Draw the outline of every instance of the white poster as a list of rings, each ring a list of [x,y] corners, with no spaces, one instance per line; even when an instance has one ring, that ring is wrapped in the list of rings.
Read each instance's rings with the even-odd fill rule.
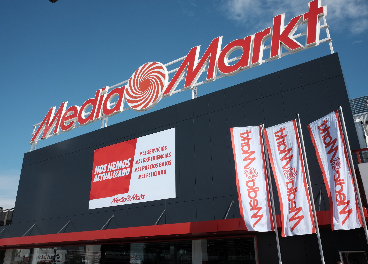
[[[282,223],[282,237],[315,233],[315,229],[309,195],[304,168],[302,160],[301,148],[295,120],[288,122],[265,129],[265,134],[267,142],[268,151],[270,158],[273,172],[277,186],[280,204]]]
[[[261,133],[261,129],[258,125],[253,127],[237,127],[231,128],[231,135],[234,157],[235,161],[236,179],[240,209],[241,214],[243,218],[248,231],[257,231],[262,232],[274,230],[269,196],[266,170],[265,165]]]
[[[314,146],[316,150],[319,163],[322,171],[325,184],[329,197],[331,216],[331,223],[332,229],[340,229],[347,230],[362,227],[353,181],[350,169],[346,149],[344,142],[341,126],[337,110],[309,124],[308,127]]]
[[[175,128],[167,130],[123,142],[95,150],[94,155],[89,205],[89,209],[144,202],[172,198],[176,198],[175,177]]]

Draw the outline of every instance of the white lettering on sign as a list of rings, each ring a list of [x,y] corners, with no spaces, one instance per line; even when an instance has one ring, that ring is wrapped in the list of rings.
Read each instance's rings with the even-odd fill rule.
[[[285,15],[283,14],[274,17],[272,26],[243,39],[237,39],[229,43],[221,50],[223,36],[215,38],[210,44],[201,58],[199,58],[200,46],[193,47],[186,56],[172,62],[165,64],[154,62],[145,63],[134,72],[130,79],[112,87],[105,87],[97,91],[94,97],[84,102],[81,107],[77,106],[67,107],[67,102],[63,102],[56,112],[56,106],[50,108],[42,122],[35,125],[30,143],[34,144],[39,140],[85,125],[98,120],[104,120],[111,116],[129,109],[140,111],[145,111],[153,107],[163,98],[188,89],[192,89],[202,84],[227,76],[233,75],[239,72],[291,53],[296,52],[326,42],[331,42],[326,24],[320,27],[319,18],[327,15],[327,6],[321,7],[321,0],[314,0],[309,3],[309,12],[293,18],[285,27]],[[307,24],[306,34],[293,35],[300,24]],[[319,41],[320,29],[326,27],[327,38]],[[169,72],[166,66],[182,61],[178,68]],[[242,54],[238,57],[229,60],[230,55],[237,50],[241,50]],[[264,50],[270,48],[270,59],[263,60]],[[305,47],[295,39],[299,37],[306,35]],[[199,76],[207,70],[206,80],[198,83]],[[271,37],[271,43],[270,47],[264,47],[264,42]],[[183,89],[176,89],[181,80],[185,80]],[[286,48],[288,52],[282,54],[282,47]],[[175,72],[174,76],[169,80],[170,72]],[[332,46],[330,47],[333,54]],[[123,108],[126,103],[127,107]],[[125,83],[125,86],[120,86]]]

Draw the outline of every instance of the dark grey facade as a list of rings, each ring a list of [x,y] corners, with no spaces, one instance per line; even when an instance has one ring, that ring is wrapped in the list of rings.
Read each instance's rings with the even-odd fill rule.
[[[223,219],[231,202],[234,201],[227,218],[240,218],[237,190],[235,180],[235,168],[229,128],[234,127],[264,124],[268,127],[294,119],[300,114],[313,189],[315,198],[322,189],[321,211],[329,210],[329,204],[321,172],[307,128],[307,124],[333,111],[342,105],[352,150],[359,148],[344,80],[337,53],[321,58],[191,100],[43,148],[25,154],[24,158],[12,225],[0,234],[0,238],[21,237],[35,222],[36,224],[27,236],[56,234],[70,219],[71,223],[61,232],[75,232],[99,230],[114,213],[114,217],[106,228],[111,229],[154,225],[165,208],[166,210],[158,225],[217,220]],[[168,129],[176,127],[176,186],[177,198],[136,204],[89,210],[88,206],[93,158],[93,154],[95,149]],[[341,248],[367,251],[367,246],[363,230],[339,231],[332,232],[328,226],[321,229],[322,239],[326,263],[335,263]],[[294,263],[295,259],[300,259],[299,263],[320,263],[317,239],[315,235],[281,238],[281,247],[284,263]],[[259,259],[259,263],[277,263],[277,253],[274,233],[256,233]],[[272,181],[277,214],[280,214],[278,198],[274,181]]]

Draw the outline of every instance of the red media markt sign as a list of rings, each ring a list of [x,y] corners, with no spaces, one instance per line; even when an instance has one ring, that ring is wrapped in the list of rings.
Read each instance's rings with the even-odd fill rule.
[[[149,62],[144,64],[134,72],[130,79],[111,87],[105,87],[97,91],[94,97],[87,100],[80,106],[75,105],[67,108],[67,102],[63,102],[58,109],[52,106],[41,123],[35,124],[30,144],[35,145],[37,141],[90,123],[101,119],[107,126],[107,118],[118,113],[131,109],[138,111],[145,111],[152,108],[163,98],[185,90],[192,89],[194,98],[198,86],[225,76],[230,76],[242,71],[295,52],[315,46],[325,42],[329,42],[331,51],[333,53],[332,43],[325,18],[327,11],[327,6],[321,6],[321,0],[314,0],[309,3],[309,11],[293,18],[285,26],[285,14],[278,15],[273,18],[273,26],[241,39],[233,40],[222,49],[222,36],[216,38],[211,42],[201,58],[199,58],[200,46],[193,47],[186,56],[165,64],[158,62]],[[294,35],[300,24],[307,24],[306,32]],[[328,37],[320,40],[320,29],[325,29]],[[240,56],[230,59],[232,53],[237,50],[243,51]],[[179,67],[169,71],[166,68],[177,63],[181,63]],[[205,81],[198,82],[199,77],[207,70]],[[264,42],[271,37],[271,44],[265,47]],[[178,84],[183,80],[184,86],[178,90]],[[305,36],[304,45],[298,40]],[[269,48],[270,52],[266,59],[264,55]],[[324,24],[320,25],[320,18],[323,18]],[[287,52],[282,53],[282,48],[286,48]],[[173,75],[170,80],[169,74]]]

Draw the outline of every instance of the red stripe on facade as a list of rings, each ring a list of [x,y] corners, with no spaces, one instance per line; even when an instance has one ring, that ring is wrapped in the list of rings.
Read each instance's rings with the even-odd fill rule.
[[[134,241],[141,241],[145,239],[168,240],[178,239],[186,235],[185,239],[198,239],[198,237],[209,237],[215,234],[219,236],[228,236],[254,234],[258,232],[248,232],[245,228],[244,222],[242,218],[236,218],[232,219],[216,220],[209,221],[193,222],[170,224],[135,227],[101,230],[78,232],[54,234],[19,237],[7,238],[0,239],[0,250],[15,248],[31,248],[48,247],[64,245],[77,245],[113,243],[118,243]],[[330,225],[329,217],[330,211],[317,211],[318,224],[323,226]],[[281,216],[276,215],[277,225],[281,227]],[[364,216],[367,218],[367,214]]]

